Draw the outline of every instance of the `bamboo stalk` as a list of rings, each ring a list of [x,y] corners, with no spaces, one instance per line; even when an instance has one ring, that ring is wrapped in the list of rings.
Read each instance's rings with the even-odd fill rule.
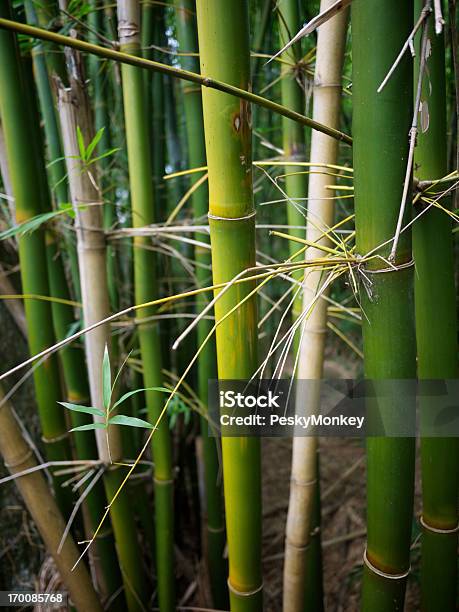
[[[42,212],[42,182],[38,165],[41,158],[37,142],[29,138],[35,132],[31,122],[31,97],[27,87],[15,34],[2,31],[0,35],[0,50],[3,60],[0,64],[0,80],[4,84],[0,92],[0,111],[2,118],[12,188],[15,199],[16,218],[19,224]],[[60,392],[58,363],[54,355],[34,370],[34,381],[42,432],[48,460],[70,460],[70,448],[64,413],[58,405]],[[43,230],[39,228],[32,234],[19,237],[19,258],[21,270],[22,291],[27,294],[49,295],[49,288],[44,235]],[[49,302],[27,299],[25,303],[29,349],[33,355],[54,343],[51,309]],[[62,511],[66,514],[70,507],[70,496],[55,481],[55,492]],[[1,4],[0,15],[10,16],[10,4],[6,2]]]
[[[206,541],[207,564],[214,605],[219,608],[227,608],[228,602],[226,580],[227,566],[224,554],[226,539],[224,523],[222,489],[219,474],[219,465],[217,449],[218,439],[209,436],[208,420],[203,415],[200,420],[201,428],[203,463],[204,461]],[[187,134],[188,150],[188,159],[190,167],[199,167],[207,164],[206,157],[201,90],[184,82],[182,86]],[[195,4],[194,0],[175,0],[178,37],[181,53],[196,53],[198,49],[197,35],[194,12]],[[215,342],[209,340],[198,358],[198,396],[206,409],[208,405],[208,381],[217,377]],[[194,250],[198,286],[204,287],[209,282],[211,259],[209,250],[197,245]],[[205,183],[195,191],[192,197],[193,215],[195,219],[200,219],[208,213],[208,189]],[[212,327],[212,321],[202,319],[197,327],[197,345],[201,346]],[[183,57],[182,64],[188,70],[199,72],[199,61],[197,57]],[[199,313],[208,302],[205,297],[197,300],[196,309]],[[195,238],[199,243],[207,240],[202,234],[196,233]],[[200,177],[196,177],[192,182],[193,185]]]
[[[211,236],[213,276],[214,283],[228,281],[243,270],[255,265],[255,229],[252,184],[250,107],[247,103],[225,93],[204,89],[202,93],[209,180],[209,220]],[[228,539],[230,604],[232,610],[262,610],[260,440],[253,438],[223,438],[222,445],[227,535]],[[198,31],[201,67],[202,74],[212,74],[228,83],[237,83],[248,90],[250,85],[250,67],[248,25],[248,5],[246,0],[234,0],[230,14],[224,0],[197,0]],[[245,379],[252,375],[257,365],[257,317],[256,300],[252,297],[218,327],[216,334],[218,373],[219,379]],[[215,305],[215,315],[217,322],[254,288],[248,284],[243,287],[229,289]]]
[[[75,212],[84,323],[88,325],[106,318],[109,312],[109,302],[106,269],[106,254],[100,194],[96,181],[97,175],[93,165],[88,168],[82,167],[81,155],[78,139],[78,129],[86,148],[93,139],[92,121],[79,58],[75,55],[69,62],[70,88],[59,87],[59,109],[71,198]],[[128,609],[132,611],[141,610],[145,595],[145,590],[135,526],[132,520],[127,489],[111,507],[111,515],[119,561],[122,572]],[[109,326],[105,324],[84,335],[92,405],[103,410],[102,368],[104,348],[109,345],[110,333]],[[117,427],[110,427],[108,435],[104,430],[96,429],[96,437],[99,457],[107,466],[122,459],[120,432]],[[112,499],[123,477],[120,468],[110,467],[106,473],[104,481],[108,500]]]
[[[434,208],[421,216],[413,225],[413,248],[416,265],[415,296],[418,367],[419,379],[453,379],[457,377],[457,334],[452,231],[450,218],[442,211]],[[422,484],[423,490],[421,569],[421,608],[426,612],[455,609],[457,592],[457,552],[458,536],[456,528],[458,524],[457,493],[459,478],[459,447],[457,438],[425,438],[421,439]],[[421,101],[429,116],[428,130],[419,132],[415,156],[416,172],[418,179],[439,179],[447,174],[447,150],[445,64],[444,38],[434,34],[434,24],[431,16],[427,27],[431,48],[426,67],[428,77],[423,84]],[[427,398],[421,398],[421,409],[428,411],[434,407]],[[419,14],[424,4],[418,1],[415,4],[415,13]],[[419,44],[415,71],[419,76]]]
[[[108,107],[110,97],[109,84],[109,75],[103,64],[97,56],[90,55],[88,59],[88,72],[92,86],[95,131],[103,130],[98,146],[99,154],[111,150],[110,118]],[[104,201],[104,208],[103,217],[105,229],[110,230],[116,223],[116,193],[111,183],[110,170],[111,157],[104,157],[99,161],[101,174],[100,180]],[[107,244],[107,251],[106,256],[108,289],[112,310],[118,310],[117,273],[117,255],[113,246]],[[96,33],[103,30],[104,20],[103,3],[99,0],[90,0],[91,11],[88,16],[88,23],[91,28],[89,35],[90,42],[96,43],[98,39]]]
[[[150,143],[145,106],[143,74],[137,67],[122,65],[122,75],[132,214],[134,227],[140,227],[155,222],[153,185],[151,179]],[[174,525],[174,509],[173,500],[174,486],[170,432],[167,419],[163,419],[156,430],[152,445],[153,458],[155,466],[154,476],[155,492],[155,534],[159,608],[165,612],[175,610],[174,545],[173,541]],[[161,351],[157,323],[142,323],[142,318],[154,316],[155,308],[140,311],[138,333],[143,366],[144,387],[157,387],[162,385]],[[149,248],[149,238],[135,236],[134,241],[134,266],[135,300],[138,305],[154,299],[157,293],[156,258],[154,251]],[[140,54],[140,40],[139,31],[140,9],[138,0],[118,0],[118,21],[120,49],[134,55]],[[163,396],[158,392],[146,391],[147,410],[150,422],[155,424],[163,408]]]
[[[281,68],[281,93],[282,105],[301,114],[305,107],[305,94],[304,89],[300,84],[303,77],[299,63],[301,56],[301,45],[297,43],[289,48],[281,57],[283,61]],[[307,191],[307,177],[300,166],[294,166],[289,163],[285,168],[285,192],[291,201],[287,202],[287,216],[288,224],[295,227],[305,225],[305,212],[301,211],[302,204],[298,202],[296,198],[305,198]],[[286,162],[305,161],[306,149],[304,128],[295,121],[282,117],[282,127],[284,158]],[[278,0],[277,5],[280,41],[282,46],[287,43],[300,26],[298,1],[294,0]],[[295,319],[301,310],[301,301],[294,303],[294,313]],[[291,255],[298,250],[295,244],[290,242],[289,246]],[[301,229],[291,230],[292,234],[302,237],[303,233]]]
[[[63,158],[58,123],[45,60],[45,50],[41,45],[32,52],[37,89],[50,156],[53,161]],[[65,384],[67,401],[79,404],[87,404],[90,399],[84,355],[80,347],[72,346],[64,349],[59,354]],[[116,554],[110,526],[101,538],[97,539],[91,559],[95,569],[103,599],[108,600],[118,588],[121,583],[121,576],[117,567],[113,562]],[[54,231],[46,231],[46,247],[51,296],[65,300],[71,300],[57,237]],[[102,482],[98,481],[85,501],[83,513],[85,524],[86,537],[91,537],[93,531],[96,527],[102,511],[106,504],[106,500]],[[66,304],[54,302],[51,305],[54,331],[57,341],[64,339],[74,323],[73,310]],[[79,459],[94,459],[97,455],[97,449],[92,432],[75,432],[73,436],[76,454]],[[68,200],[65,165],[63,161],[50,166],[57,169],[53,172],[49,172],[50,179],[57,187],[55,196],[59,205],[65,204]],[[45,213],[51,209],[47,180],[42,166],[42,179],[43,189],[42,202]],[[70,417],[73,428],[89,423],[87,415],[72,411]],[[27,18],[34,23],[38,19],[33,6],[29,1],[26,5]],[[52,15],[44,4],[40,8],[42,21],[48,22]],[[62,68],[53,60],[50,67],[59,69],[62,76]],[[39,125],[38,112],[34,124]],[[75,273],[74,278],[79,284],[79,276]],[[50,49],[50,55],[56,53],[56,49]],[[37,129],[37,142],[41,140]],[[72,244],[69,250],[76,252]],[[71,241],[66,240],[67,247]]]
[[[363,256],[374,249],[385,258],[389,256],[399,214],[409,145],[408,141],[412,112],[412,63],[409,54],[405,55],[381,93],[376,90],[411,32],[413,19],[413,2],[400,3],[393,0],[382,4],[376,0],[367,0],[352,4],[354,173],[357,252]],[[410,544],[414,481],[414,438],[367,438],[367,521],[368,533],[364,567],[362,610],[374,612],[403,609],[406,580],[410,565]],[[389,384],[395,392],[390,398],[377,397],[384,419],[408,421],[413,415],[414,407],[398,381],[415,378],[415,342],[413,308],[413,267],[411,263],[411,237],[408,229],[401,235],[394,270],[381,259],[372,259],[365,267],[364,273],[372,283],[366,286],[361,278],[360,299],[364,314],[363,325],[365,377],[373,381],[375,392]],[[404,222],[408,221],[411,210],[406,210]],[[383,247],[379,246],[386,241],[390,242]],[[384,155],[381,165],[381,151]]]
[[[307,192],[307,176],[301,167],[289,165],[295,161],[304,162],[306,153],[305,132],[304,127],[297,123],[282,116],[282,145],[285,161],[289,163],[285,168],[285,192],[288,199],[286,203],[287,211],[287,224],[293,227],[300,228],[305,225],[306,215],[303,209],[305,205],[298,199],[305,199]],[[302,114],[305,107],[304,75],[299,64],[301,57],[301,42],[289,48],[281,57],[281,98],[283,106]],[[280,42],[283,47],[290,39],[293,33],[297,31],[300,25],[299,16],[299,6],[297,0],[279,0],[277,4]],[[299,292],[292,305],[292,318],[294,322],[301,313],[302,307],[301,295]],[[289,241],[289,252],[292,257],[298,249],[293,241]],[[299,346],[299,335],[295,334],[293,346],[295,356]],[[302,229],[291,229],[290,234],[302,237],[303,233]],[[292,276],[299,280],[303,274],[299,272]]]
[[[47,141],[49,161],[55,162],[49,166],[48,173],[51,187],[55,189],[56,201],[60,204],[68,201],[67,189],[65,179],[65,163],[62,157],[62,149],[55,106],[49,80],[49,74],[57,74],[62,78],[65,71],[65,65],[63,61],[63,53],[59,54],[57,47],[48,43],[37,43],[32,50],[32,54],[34,69],[34,73]],[[46,27],[53,13],[44,5],[38,5],[36,9],[32,0],[25,0],[24,4],[27,20],[32,25]],[[48,72],[47,63],[50,69]]]
[[[313,571],[306,561],[314,562],[307,552],[311,544],[311,533],[317,526],[312,524],[314,504],[320,516],[320,499],[314,500],[318,493],[317,454],[317,439],[308,437],[294,437],[293,441],[290,498],[287,518],[284,575],[284,594],[283,605],[285,610],[302,610],[308,601],[308,609],[323,609],[323,603],[314,595],[314,591],[322,592],[321,585],[310,583],[311,590],[305,589],[306,575]],[[320,27],[318,35],[313,96],[313,118],[338,128],[340,119],[342,70],[347,26],[347,10]],[[325,299],[319,299],[302,326],[297,378],[301,389],[302,381],[322,379],[327,317],[327,303]],[[329,199],[329,177],[320,172],[320,166],[311,166],[308,194],[308,214],[306,238],[309,242],[329,246],[329,240],[322,235],[333,225],[334,211],[334,201]],[[337,164],[338,148],[334,140],[316,132],[312,132],[310,160],[312,164]],[[309,309],[326,278],[321,270],[309,269],[305,270],[302,301],[304,310]],[[318,413],[321,394],[312,392],[309,398],[299,393],[299,412]],[[311,247],[306,252],[307,262],[322,257],[323,253],[320,249]],[[329,0],[321,0],[320,12],[324,12],[333,2]]]
[[[69,592],[70,598],[78,612],[101,612],[102,608],[92,584],[88,573],[84,564],[80,564],[72,571],[79,556],[78,550],[70,535],[66,539],[59,553],[58,550],[62,534],[65,529],[65,522],[41,472],[37,471],[16,478],[16,484],[44,542],[48,551],[52,555],[62,580]],[[37,466],[32,450],[24,438],[10,405],[4,398],[3,392],[0,390],[0,452],[9,471],[13,475]]]
[[[352,144],[352,139],[347,135],[322,125],[317,124],[309,118],[284,107],[279,104],[231,84],[218,80],[213,77],[195,74],[175,67],[96,45],[80,40],[7,19],[0,17],[0,28],[17,32],[31,37],[49,41],[81,51],[90,53],[119,62],[152,70],[196,83],[202,86],[235,96],[252,103],[267,108],[273,112],[287,117],[313,129],[321,131],[348,144]]]

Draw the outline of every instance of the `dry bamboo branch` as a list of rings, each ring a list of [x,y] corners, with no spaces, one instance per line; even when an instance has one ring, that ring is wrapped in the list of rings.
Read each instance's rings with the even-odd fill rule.
[[[150,69],[179,78],[200,84],[205,87],[228,93],[278,113],[313,129],[321,131],[350,145],[352,144],[352,138],[346,134],[318,124],[309,118],[284,107],[282,105],[240,88],[214,79],[150,60],[99,46],[80,40],[17,22],[6,19],[0,18],[0,27],[40,39],[47,40],[52,42],[119,62]]]

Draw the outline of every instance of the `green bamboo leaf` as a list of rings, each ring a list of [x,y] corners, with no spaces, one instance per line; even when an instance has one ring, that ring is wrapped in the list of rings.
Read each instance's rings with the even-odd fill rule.
[[[86,159],[86,153],[83,135],[79,126],[77,126],[77,138],[80,155],[82,160],[85,161]]]
[[[113,405],[112,409],[116,408],[118,406],[124,402],[126,400],[133,395],[143,391],[156,391],[161,392],[168,393],[172,392],[168,389],[163,387],[149,387],[147,388],[140,388],[126,393]]]
[[[71,429],[70,432],[81,431],[86,431],[98,429],[106,429],[107,427],[105,423],[92,423],[90,424],[84,425],[76,427]]]
[[[106,414],[101,410],[97,408],[90,406],[79,405],[65,402],[59,402],[57,403],[72,411],[85,413],[102,417]]]
[[[20,224],[6,230],[0,233],[0,241],[17,236],[22,236],[39,228],[44,223],[52,219],[58,215],[71,209],[70,204],[69,207],[54,211],[37,215]]]
[[[103,400],[104,408],[108,411],[110,407],[111,396],[112,392],[111,387],[111,374],[110,359],[107,345],[105,345],[104,355],[103,360]]]
[[[108,420],[109,425],[122,425],[141,428],[154,429],[154,426],[148,422],[142,419],[137,418],[124,415],[117,415]]]
[[[91,159],[91,156],[95,149],[97,145],[101,139],[105,129],[104,127],[101,127],[97,132],[92,140],[88,145],[85,152],[86,158],[87,161]]]
[[[110,156],[119,151],[121,149],[118,147],[109,150],[90,160],[89,164],[87,165],[90,165],[99,161],[100,160]]]

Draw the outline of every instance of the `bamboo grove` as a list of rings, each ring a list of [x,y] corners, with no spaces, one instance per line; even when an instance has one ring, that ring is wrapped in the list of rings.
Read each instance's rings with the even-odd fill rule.
[[[205,610],[310,612],[333,610],[453,612],[459,604],[458,547],[459,425],[457,267],[459,168],[459,75],[456,0],[167,0],[1,0],[0,5],[0,347],[0,452],[1,590],[34,594],[64,592],[68,602],[55,609],[141,611]],[[242,400],[230,415],[247,415],[246,389],[269,389],[267,397],[283,397],[295,426],[280,430],[224,429],[225,389],[243,382]],[[320,428],[305,436],[298,423],[336,421],[365,424],[362,430]],[[356,391],[361,418],[332,394],[343,386]]]

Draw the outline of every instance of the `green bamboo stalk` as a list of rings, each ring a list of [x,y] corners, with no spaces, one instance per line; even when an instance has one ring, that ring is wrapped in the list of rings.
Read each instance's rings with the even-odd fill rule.
[[[43,45],[38,45],[32,52],[36,84],[43,117],[44,129],[49,147],[49,154],[52,161],[63,157],[54,99],[51,90]],[[59,353],[65,385],[67,401],[78,404],[87,404],[90,398],[83,350],[76,346],[68,346]],[[116,555],[110,526],[96,542],[93,560],[102,596],[106,600],[120,587],[121,577],[118,567],[112,562]],[[46,247],[50,292],[53,297],[70,300],[70,296],[57,236],[54,231],[46,231]],[[84,513],[86,534],[89,538],[95,529],[106,504],[103,483],[99,480],[86,500]],[[73,310],[67,305],[61,303],[53,302],[51,306],[54,332],[58,341],[65,338],[74,323]],[[73,437],[77,459],[93,459],[97,457],[97,449],[92,432],[75,432]],[[49,172],[50,178],[57,187],[55,193],[58,205],[65,204],[68,200],[65,165],[63,161],[57,164],[52,164],[50,168],[56,167],[54,173]],[[46,175],[42,174],[42,206],[44,213],[51,210]],[[77,427],[89,423],[88,416],[82,413],[70,412],[72,427]],[[35,23],[37,19],[33,3],[26,2],[26,14],[30,22]],[[51,17],[51,7],[48,13],[46,5],[41,5],[41,19],[47,22]],[[38,112],[34,112],[35,119],[34,123],[38,128],[39,122]],[[37,129],[37,142],[40,142],[40,134]],[[50,49],[49,54],[55,53],[56,49]],[[45,171],[42,163],[40,170]]]
[[[181,69],[154,61],[124,53],[111,49],[92,44],[85,41],[56,33],[8,19],[0,18],[0,28],[17,32],[31,37],[49,41],[81,51],[86,52],[127,64],[145,68],[186,80],[197,83],[206,88],[212,89],[238,97],[248,102],[259,105],[283,116],[287,117],[313,129],[319,130],[351,146],[352,140],[348,135],[319,124],[309,118],[270,100],[238,87],[216,79],[212,77],[188,72]]]
[[[352,4],[354,176],[357,243],[357,253],[364,255],[379,247],[377,253],[388,259],[392,245],[379,246],[394,237],[401,201],[408,154],[408,141],[412,115],[412,66],[410,54],[406,54],[380,94],[377,90],[410,33],[413,19],[413,3],[391,0],[383,4],[375,0]],[[403,609],[406,578],[410,565],[410,544],[414,480],[414,438],[389,438],[376,437],[367,439],[367,545],[364,568],[362,610],[374,612]],[[407,265],[394,271],[381,259],[372,259],[366,266],[365,273],[372,283],[368,288],[361,282],[360,298],[363,313],[364,361],[365,377],[374,381],[376,391],[384,382],[415,378],[415,342],[413,308],[413,267],[411,263],[411,237],[408,229],[401,235],[394,266]],[[386,419],[411,419],[413,407],[410,399],[400,392],[400,384],[390,383],[397,394],[387,399],[377,398]],[[407,206],[405,223],[412,213]]]
[[[58,553],[60,540],[65,529],[65,521],[48,487],[45,479],[41,471],[34,471],[26,475],[16,478],[15,482],[49,552],[53,557],[60,576],[68,590],[72,602],[78,612],[102,612],[102,607],[99,601],[84,563],[79,563],[72,572],[72,568],[78,560],[79,552],[71,536],[67,536],[61,549]],[[0,389],[0,452],[12,475],[38,467],[33,452],[26,440],[8,402],[5,402],[3,393]]]
[[[206,538],[207,563],[214,606],[224,609],[227,605],[227,593],[226,580],[227,570],[224,552],[226,541],[224,522],[222,493],[219,475],[219,466],[217,448],[217,438],[210,437],[207,418],[201,416],[201,426],[206,500],[205,513],[207,531]],[[206,166],[206,158],[201,89],[183,82],[182,86],[187,134],[189,167]],[[175,0],[177,30],[181,53],[197,53],[198,45],[195,17],[195,2],[191,0]],[[206,409],[208,405],[208,381],[217,377],[215,342],[210,340],[205,346],[198,359],[198,396]],[[199,245],[194,250],[198,286],[206,286],[209,282],[211,259],[209,250]],[[203,219],[208,211],[208,187],[205,183],[197,189],[192,196],[193,216],[195,220]],[[204,319],[197,325],[197,346],[201,346],[211,329],[212,322]],[[184,69],[199,72],[199,59],[194,56],[180,56]],[[197,300],[196,308],[198,313],[204,308],[207,302],[206,298]],[[200,242],[207,240],[203,233],[196,233],[195,239]],[[199,179],[199,175],[191,179],[191,185]]]
[[[304,112],[305,102],[304,91],[298,83],[297,78],[302,78],[297,64],[301,58],[301,43],[297,43],[282,54],[281,75],[281,95],[282,105],[299,113]],[[303,172],[305,167],[297,166],[286,166],[285,191],[290,201],[286,203],[288,224],[292,226],[305,226],[305,212],[301,210],[305,205],[305,199],[307,192],[307,175]],[[289,162],[296,161],[305,161],[306,155],[304,128],[298,123],[283,116],[282,125],[284,159]],[[279,28],[280,43],[283,47],[300,28],[298,0],[278,0],[277,5]],[[301,297],[293,305],[293,315],[295,319],[301,311]],[[304,231],[300,229],[292,230],[288,233],[298,237],[303,237]],[[291,255],[298,250],[297,245],[290,240],[289,246]],[[298,202],[297,198],[304,198]]]
[[[443,211],[432,209],[420,217],[413,226],[413,248],[416,265],[415,296],[418,366],[418,378],[423,379],[453,379],[457,377],[457,333],[452,230],[450,218]],[[421,577],[421,606],[423,611],[456,610],[457,584],[457,553],[458,535],[456,529],[458,522],[457,495],[459,480],[459,446],[457,438],[421,438],[421,449],[423,499],[422,522]],[[427,131],[419,133],[415,155],[416,178],[432,180],[441,178],[447,174],[447,149],[445,55],[443,35],[435,35],[432,16],[427,27],[431,48],[426,67],[428,76],[423,81],[421,101],[429,113],[429,126]],[[426,398],[422,398],[421,409],[429,410],[432,406]],[[424,4],[416,1],[414,14],[419,15]],[[419,40],[415,71],[419,77]],[[417,206],[414,213],[422,212]],[[442,206],[448,205],[443,198]]]
[[[0,34],[0,51],[3,59],[0,65],[0,78],[3,85],[0,92],[0,107],[12,186],[15,202],[17,223],[23,222],[43,212],[41,177],[38,165],[41,158],[37,143],[29,138],[35,132],[31,122],[31,97],[22,67],[15,35],[3,30]],[[59,372],[57,358],[53,356],[34,370],[34,382],[46,455],[49,460],[59,460],[70,459],[70,448],[64,411],[57,404],[60,398]],[[35,233],[19,237],[19,256],[23,293],[49,296],[49,288],[44,233],[40,227]],[[55,343],[50,302],[35,300],[25,300],[25,308],[28,330],[28,341],[31,355]],[[54,480],[56,496],[64,514],[70,511],[70,497]],[[10,2],[3,2],[0,8],[0,16],[10,17]]]
[[[84,321],[87,326],[102,320],[109,314],[109,300],[106,273],[106,262],[105,237],[103,231],[100,192],[96,182],[97,170],[94,164],[87,168],[82,165],[78,131],[86,149],[93,139],[92,121],[84,79],[79,70],[81,64],[78,57],[69,58],[69,70],[70,88],[60,87],[58,92],[60,120],[72,202],[75,210]],[[110,513],[129,612],[142,610],[146,595],[136,531],[132,516],[127,488],[117,498],[110,508]],[[103,409],[103,388],[102,366],[104,349],[110,339],[108,325],[103,325],[84,335],[92,406]],[[108,466],[103,479],[108,500],[112,500],[123,479],[123,471],[112,463],[119,463],[123,457],[119,428],[111,427],[107,436],[105,431],[97,428],[96,435],[99,457]]]
[[[247,103],[225,93],[204,89],[202,93],[209,180],[209,220],[211,236],[213,276],[214,283],[228,281],[243,270],[255,264],[255,223],[252,188],[250,107]],[[226,519],[229,556],[229,585],[231,610],[262,610],[260,440],[253,438],[224,438],[222,442]],[[201,72],[250,89],[250,62],[248,20],[248,5],[246,0],[234,0],[230,15],[225,0],[197,0],[197,11]],[[256,300],[253,296],[216,329],[218,374],[220,379],[249,379],[257,365],[257,315]],[[217,322],[254,288],[249,283],[244,288],[230,289],[215,305],[215,315]]]
[[[138,228],[155,222],[153,187],[151,177],[150,141],[145,107],[143,73],[137,67],[122,65],[122,77],[133,226]],[[154,463],[156,552],[159,608],[167,612],[175,609],[174,547],[173,537],[174,517],[173,494],[174,490],[171,439],[167,419],[162,419],[153,438],[152,450]],[[143,367],[144,386],[148,388],[162,386],[161,355],[157,323],[142,323],[140,319],[152,316],[156,312],[154,308],[140,310],[138,331]],[[155,253],[149,248],[149,239],[137,235],[134,239],[134,264],[135,300],[138,305],[153,300],[157,294],[156,265]],[[140,13],[138,0],[118,0],[118,17],[120,48],[125,52],[135,55],[140,54],[140,42],[139,29]],[[163,397],[159,392],[146,391],[146,398],[148,415],[151,422],[155,425],[163,408]]]
[[[49,164],[47,169],[48,179],[54,202],[58,207],[68,203],[65,162],[63,158],[60,133],[56,111],[56,104],[52,89],[51,80],[56,76],[65,80],[65,64],[63,60],[63,53],[59,51],[57,46],[49,43],[37,43],[32,50],[33,68],[41,114],[43,118],[44,130],[46,139],[48,158]],[[54,0],[47,0],[36,6],[31,0],[26,0],[24,4],[28,23],[47,27],[56,14],[57,8]],[[73,236],[65,235],[66,246],[70,267],[74,292],[77,299],[81,298],[79,286],[78,261]]]
[[[54,162],[49,167],[48,172],[51,186],[55,189],[57,203],[63,203],[68,201],[68,197],[65,179],[65,163],[63,159],[58,124],[55,109],[55,105],[50,85],[46,56],[56,52],[56,48],[48,43],[37,42],[32,49],[32,54],[35,80],[46,132],[49,159]],[[41,20],[37,14],[32,0],[26,0],[24,4],[28,23],[45,27],[49,20],[49,16],[42,7],[40,14]],[[57,65],[55,61],[53,67]]]
[[[297,82],[297,78],[302,78],[298,68],[298,63],[301,58],[301,43],[297,43],[289,48],[280,58],[286,63],[281,63],[281,99],[283,106],[302,114],[305,106],[305,100],[304,91]],[[286,175],[285,180],[285,193],[289,199],[286,203],[288,225],[296,227],[304,227],[306,218],[304,210],[307,191],[307,175],[301,166],[286,166],[284,171]],[[303,126],[292,120],[282,117],[282,144],[285,161],[306,161],[305,132]],[[297,0],[281,0],[277,3],[280,43],[283,47],[300,28],[299,13],[299,6]],[[292,318],[294,322],[302,312],[302,301],[300,292],[292,304]],[[289,233],[294,236],[301,237],[305,234],[303,229],[290,229]],[[293,349],[295,356],[299,347],[299,333],[294,336]],[[298,250],[296,245],[293,241],[289,241],[290,257]],[[303,276],[300,270],[293,277],[299,280]]]
[[[151,135],[153,180],[156,218],[163,219],[166,208],[166,190],[163,178],[165,171],[164,83],[164,76],[160,73],[146,71],[144,75],[146,94],[147,115],[151,117]],[[164,47],[166,43],[165,36],[164,6],[144,3],[142,9],[142,23],[141,34],[142,56],[147,59],[154,59],[158,53],[151,46]]]

